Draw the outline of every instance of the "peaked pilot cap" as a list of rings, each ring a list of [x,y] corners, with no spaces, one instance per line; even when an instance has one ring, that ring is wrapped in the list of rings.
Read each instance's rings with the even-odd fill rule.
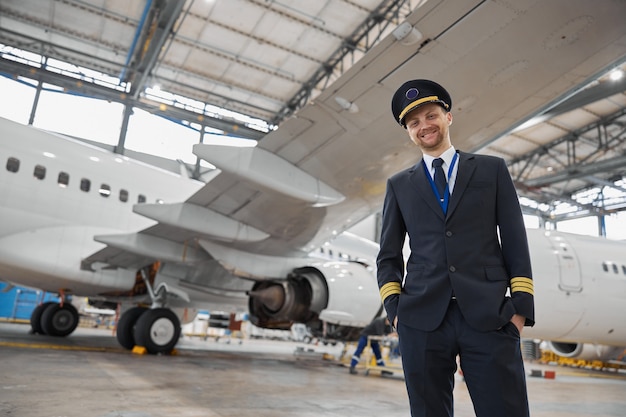
[[[422,79],[406,81],[395,93],[392,99],[391,105],[394,118],[400,125],[406,128],[404,120],[408,113],[426,103],[436,103],[442,106],[446,111],[450,111],[452,102],[450,95],[442,86],[433,81]]]

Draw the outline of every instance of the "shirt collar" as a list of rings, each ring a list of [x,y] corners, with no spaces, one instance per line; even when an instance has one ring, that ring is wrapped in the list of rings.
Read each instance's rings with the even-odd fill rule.
[[[456,152],[454,146],[450,146],[447,150],[442,153],[439,157],[444,160],[443,167],[445,167],[443,171],[449,167]],[[431,172],[432,170],[432,161],[437,158],[426,154],[423,154],[423,158],[426,165]]]

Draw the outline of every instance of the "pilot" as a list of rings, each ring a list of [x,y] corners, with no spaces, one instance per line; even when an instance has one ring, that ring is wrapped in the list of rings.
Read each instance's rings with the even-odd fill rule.
[[[453,390],[458,357],[477,417],[528,417],[529,413],[525,375],[520,346],[522,327],[534,325],[534,296],[529,251],[523,219],[515,188],[503,158],[459,152],[452,144],[449,130],[453,120],[451,95],[439,84],[430,80],[416,79],[404,83],[393,95],[391,106],[394,119],[417,147],[415,156],[422,155],[417,164],[394,175],[388,181],[383,209],[380,246],[377,262],[378,284],[387,315],[397,330],[412,417],[453,416]],[[403,244],[408,234],[410,255],[404,272]]]

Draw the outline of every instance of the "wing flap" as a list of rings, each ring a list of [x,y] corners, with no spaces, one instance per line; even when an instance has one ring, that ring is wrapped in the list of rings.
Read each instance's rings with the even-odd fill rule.
[[[189,241],[177,242],[168,238],[146,233],[148,229],[139,233],[104,235],[93,236],[95,241],[106,244],[105,248],[84,259],[81,264],[81,269],[88,270],[94,270],[94,264],[99,263],[107,264],[106,268],[140,268],[157,261],[162,261],[178,263],[197,263],[211,259],[206,252],[199,247],[194,240],[190,245]]]
[[[178,203],[174,204],[138,204],[133,207],[133,211],[144,216],[170,226],[176,227],[201,234],[208,237],[226,241],[260,241],[270,236],[268,234],[250,226],[209,209],[190,203]]]
[[[92,271],[92,272],[96,270],[95,266],[98,264],[104,265],[104,269],[113,269],[117,268],[134,269],[139,269],[156,262],[155,258],[141,255],[130,252],[123,249],[108,246],[83,259],[81,263],[81,270]]]

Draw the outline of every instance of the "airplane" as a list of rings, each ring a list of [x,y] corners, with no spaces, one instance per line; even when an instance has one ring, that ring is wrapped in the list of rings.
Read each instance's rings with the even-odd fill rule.
[[[219,168],[205,184],[69,139],[0,118],[0,155],[4,166],[0,178],[0,280],[57,293],[62,302],[41,304],[30,317],[33,331],[64,337],[75,330],[79,317],[65,297],[86,295],[98,307],[123,306],[117,326],[117,341],[128,350],[140,346],[150,353],[170,353],[179,339],[181,322],[191,321],[197,309],[247,309],[254,326],[287,330],[293,322],[306,323],[312,331],[329,338],[349,339],[382,311],[373,262],[375,247],[343,232],[380,209],[388,176],[419,161],[420,155],[390,116],[389,103],[394,90],[408,78],[430,78],[439,81],[453,93],[453,141],[458,149],[473,151],[557,103],[624,58],[619,44],[626,36],[620,17],[626,12],[626,4],[608,1],[592,3],[580,0],[563,9],[558,2],[507,3],[487,1],[426,2],[316,98],[249,149],[199,143],[193,147],[194,154]],[[593,267],[604,263],[611,272],[624,251],[624,244],[529,230],[535,272],[538,324],[527,335],[565,343],[626,346],[626,333],[616,322],[624,308],[617,301],[624,296],[624,280],[614,273],[597,272]],[[329,241],[335,253],[359,252],[355,259],[324,259],[317,252]],[[577,271],[579,282],[569,275]]]
[[[62,298],[71,294],[88,296],[94,306],[115,309],[118,302],[170,307],[153,309],[144,314],[145,307],[134,307],[123,314],[117,325],[117,337],[123,347],[132,348],[139,337],[150,353],[170,352],[181,334],[179,320],[190,321],[196,316],[194,306],[213,309],[245,309],[249,301],[259,320],[253,323],[260,327],[288,329],[294,320],[308,321],[314,313],[302,309],[302,303],[311,303],[318,313],[325,307],[325,316],[336,324],[345,322],[353,326],[326,325],[327,338],[345,338],[364,325],[381,310],[372,264],[364,263],[375,254],[376,244],[346,232],[304,259],[256,255],[255,262],[267,263],[266,272],[256,271],[271,276],[294,275],[282,283],[235,271],[206,253],[200,240],[192,239],[179,243],[148,235],[121,234],[120,230],[147,230],[176,222],[179,226],[221,242],[256,242],[266,234],[211,210],[181,202],[206,188],[201,182],[151,166],[88,144],[0,118],[2,155],[7,156],[0,186],[0,278],[19,285],[59,293]],[[34,332],[58,336],[71,335],[78,323],[78,313],[71,303],[46,302],[36,308],[30,318]],[[275,300],[282,296],[276,291],[284,291],[284,307],[272,311],[267,293]],[[355,303],[350,308],[334,309],[360,293],[363,304]],[[105,265],[96,258],[104,255],[112,258]],[[135,323],[140,315],[150,324]],[[182,309],[179,319],[170,309]],[[335,295],[331,301],[328,294],[331,287]],[[123,253],[132,246],[132,255]],[[248,300],[255,291],[258,295]]]

